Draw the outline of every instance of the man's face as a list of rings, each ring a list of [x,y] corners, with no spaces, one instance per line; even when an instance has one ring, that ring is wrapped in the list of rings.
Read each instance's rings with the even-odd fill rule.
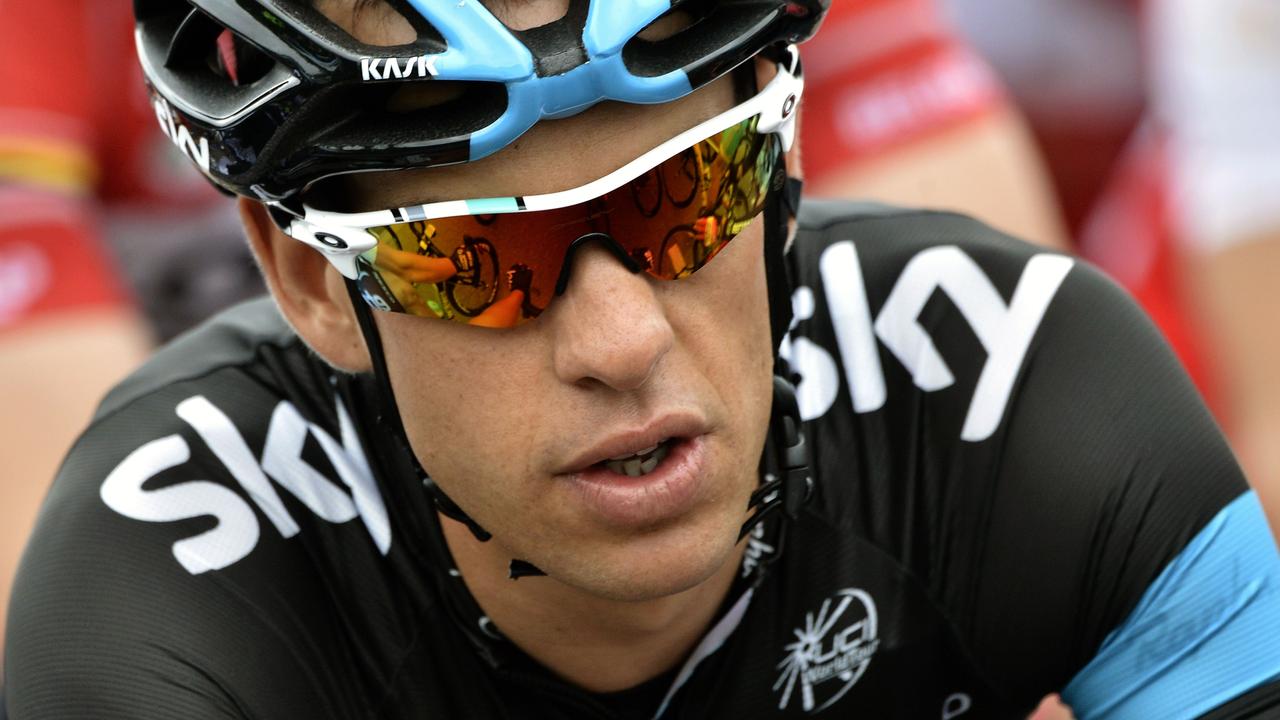
[[[396,397],[414,452],[440,487],[495,537],[491,542],[509,557],[526,559],[560,581],[598,596],[626,599],[654,598],[692,587],[736,559],[735,542],[757,474],[770,409],[772,359],[762,251],[762,222],[759,218],[708,265],[682,281],[661,281],[631,272],[599,245],[583,247],[573,258],[568,287],[537,320],[509,330],[493,330],[393,313],[375,313]],[[735,104],[730,81],[720,81],[676,103],[653,107],[606,105],[565,120],[543,122],[502,152],[474,164],[405,173],[369,175],[352,182],[353,202],[365,209],[394,207],[424,201],[539,194],[579,186],[604,175],[665,140]],[[616,473],[597,460],[645,449],[661,440],[667,453],[651,474],[635,478]]]

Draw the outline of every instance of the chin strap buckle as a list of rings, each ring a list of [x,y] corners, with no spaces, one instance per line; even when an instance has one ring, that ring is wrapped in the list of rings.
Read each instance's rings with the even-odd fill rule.
[[[765,481],[751,496],[747,509],[756,511],[743,525],[738,538],[739,542],[767,517],[780,509],[790,519],[794,520],[813,493],[814,482],[810,466],[809,455],[801,425],[800,416],[794,386],[782,374],[775,374],[773,405],[769,436],[766,445],[766,459],[773,461],[776,472],[765,471]],[[784,364],[778,371],[786,373]]]

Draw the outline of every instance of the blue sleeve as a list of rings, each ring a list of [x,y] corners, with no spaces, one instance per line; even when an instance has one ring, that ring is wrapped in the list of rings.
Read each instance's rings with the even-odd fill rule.
[[[1080,720],[1133,720],[1194,718],[1280,676],[1280,556],[1255,493],[1249,491],[1225,506],[1157,577],[1128,618],[1106,638],[1098,653],[1070,682],[1061,694]]]

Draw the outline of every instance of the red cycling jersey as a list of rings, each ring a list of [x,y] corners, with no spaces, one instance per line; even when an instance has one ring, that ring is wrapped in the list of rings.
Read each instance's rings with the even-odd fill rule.
[[[172,252],[178,237],[234,237],[234,220],[225,201],[194,172],[158,130],[135,57],[130,3],[89,0],[46,0],[6,3],[0,30],[0,331],[55,311],[91,305],[116,305],[131,302],[118,262],[137,266]]]
[[[934,0],[840,0],[834,4],[820,32],[803,49],[806,66],[806,109],[802,119],[802,145],[813,149],[805,154],[806,177],[819,189],[829,173],[872,158],[910,143],[954,128],[1003,106],[1006,99],[988,66],[953,33]]]

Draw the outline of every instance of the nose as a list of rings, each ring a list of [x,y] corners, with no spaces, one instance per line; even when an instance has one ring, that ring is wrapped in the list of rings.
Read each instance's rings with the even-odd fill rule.
[[[558,379],[571,383],[596,382],[616,390],[629,391],[641,388],[674,344],[674,331],[667,318],[665,305],[654,280],[644,273],[633,273],[612,253],[598,242],[577,249],[571,260],[570,277],[563,293],[540,320],[549,323],[553,336],[553,366]]]

